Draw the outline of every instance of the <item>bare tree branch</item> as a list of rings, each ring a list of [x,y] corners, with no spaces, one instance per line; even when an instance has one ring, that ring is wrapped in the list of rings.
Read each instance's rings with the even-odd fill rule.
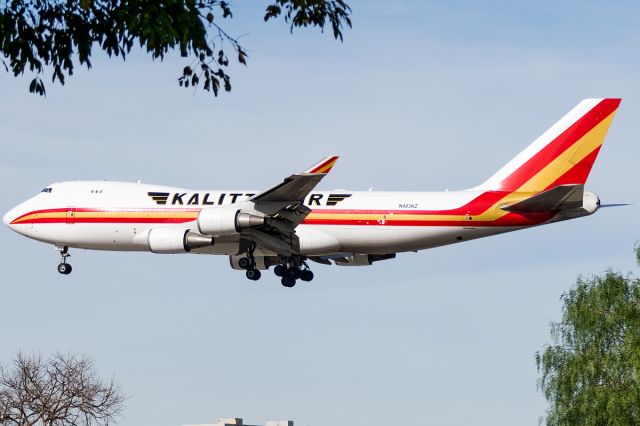
[[[26,355],[19,352],[10,369],[0,366],[0,425],[12,425],[21,426],[41,424],[48,426],[71,426],[108,425],[121,415],[125,398],[115,380],[103,381],[96,375],[93,361],[89,357],[57,353],[45,362],[40,355]]]

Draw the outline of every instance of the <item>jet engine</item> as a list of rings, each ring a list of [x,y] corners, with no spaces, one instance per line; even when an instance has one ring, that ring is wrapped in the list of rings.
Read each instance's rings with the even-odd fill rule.
[[[266,217],[246,212],[234,207],[224,206],[226,207],[213,207],[202,209],[198,215],[197,224],[199,230],[201,234],[217,236],[222,236],[235,234],[240,232],[244,229],[260,226],[266,224]]]
[[[150,251],[156,253],[163,253],[167,254],[184,253],[191,251],[193,249],[206,247],[214,245],[214,241],[213,237],[196,233],[189,230],[166,227],[152,228],[147,235],[147,242]]]
[[[343,266],[368,266],[375,262],[383,260],[392,259],[396,257],[395,253],[391,254],[385,254],[381,255],[373,254],[354,254],[348,257],[338,258],[334,260],[336,265]]]
[[[262,270],[267,270],[270,266],[278,265],[277,257],[273,256],[255,256],[255,269]],[[246,269],[240,266],[240,259],[245,258],[246,257],[242,255],[233,255],[229,257],[230,264],[233,270],[244,270]]]

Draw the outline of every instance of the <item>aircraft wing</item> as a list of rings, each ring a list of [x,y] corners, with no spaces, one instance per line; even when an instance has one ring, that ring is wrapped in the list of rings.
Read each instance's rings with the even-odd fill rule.
[[[324,159],[302,173],[292,175],[287,178],[281,183],[263,192],[252,197],[251,201],[262,203],[278,202],[293,203],[301,203],[319,182],[332,169],[339,157],[337,156],[331,156]]]
[[[269,217],[264,227],[245,230],[242,234],[242,237],[277,253],[288,256],[299,250],[299,242],[294,230],[298,224],[302,223],[311,210],[303,204],[305,198],[330,171],[338,160],[339,156],[328,156],[303,172],[289,176],[282,182],[252,197],[248,201],[253,203],[253,209]]]
[[[580,184],[571,184],[567,185],[561,185],[539,193],[533,196],[515,203],[507,205],[501,207],[502,209],[510,212],[527,213],[533,213],[557,211],[564,209],[574,209],[582,207],[583,202],[584,186]]]

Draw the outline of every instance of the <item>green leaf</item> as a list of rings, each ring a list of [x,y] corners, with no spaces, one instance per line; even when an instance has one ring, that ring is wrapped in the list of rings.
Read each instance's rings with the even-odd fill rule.
[[[229,58],[237,58],[238,63],[246,66],[248,55],[237,39],[226,33],[218,18],[231,19],[233,15],[229,1],[217,0],[184,1],[168,0],[132,0],[122,1],[100,0],[58,1],[51,0],[33,1],[18,0],[0,3],[0,52],[6,60],[2,65],[16,77],[28,72],[34,75],[29,87],[29,92],[45,95],[45,87],[40,76],[44,73],[50,74],[52,82],[64,85],[78,63],[90,69],[93,49],[100,49],[109,56],[121,56],[124,61],[136,43],[153,58],[162,60],[170,51],[175,51],[182,56],[191,58],[190,66],[184,68],[182,76],[190,79],[178,79],[179,85],[201,85],[201,75],[193,79],[193,69],[210,69],[212,74],[202,79],[202,88],[217,95],[221,84],[226,91],[232,90],[230,76],[225,72],[231,64]],[[266,9],[264,21],[281,16],[291,28],[313,26],[323,31],[326,25],[331,25],[334,37],[342,40],[342,29],[346,26],[351,27],[351,10],[344,0],[272,0]]]
[[[562,320],[551,324],[552,344],[536,354],[535,359],[540,376],[538,384],[550,405],[546,419],[547,425],[623,425],[640,424],[640,280],[608,270],[604,275],[578,279],[575,286],[562,295]]]

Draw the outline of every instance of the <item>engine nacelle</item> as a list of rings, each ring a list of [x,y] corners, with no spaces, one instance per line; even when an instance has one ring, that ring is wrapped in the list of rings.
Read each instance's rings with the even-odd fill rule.
[[[341,266],[368,266],[375,262],[383,260],[392,259],[396,257],[395,253],[390,254],[384,254],[380,255],[374,254],[354,254],[350,256],[342,258],[335,259],[335,264]]]
[[[149,250],[155,253],[171,254],[188,252],[193,249],[206,247],[214,245],[214,241],[213,237],[196,233],[189,230],[166,227],[152,228],[147,235],[147,241]]]
[[[266,217],[245,212],[235,207],[229,206],[223,207],[213,207],[202,209],[198,215],[197,222],[198,228],[201,234],[220,236],[232,235],[240,232],[244,229],[260,226],[266,224]]]
[[[255,256],[255,261],[256,263],[255,268],[259,270],[267,270],[271,266],[277,265],[277,258],[274,256]],[[246,257],[243,255],[230,255],[229,259],[231,267],[235,270],[245,270],[239,264],[240,259]]]

